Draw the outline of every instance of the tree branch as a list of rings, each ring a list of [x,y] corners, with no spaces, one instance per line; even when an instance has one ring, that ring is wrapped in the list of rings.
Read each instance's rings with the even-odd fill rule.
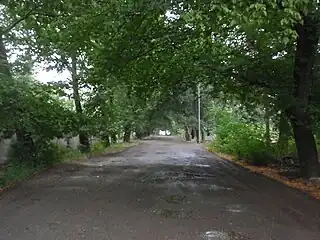
[[[21,22],[27,18],[31,15],[34,14],[33,10],[31,10],[27,12],[24,16],[17,20],[13,23],[3,30],[2,30],[1,34],[4,34],[9,32],[10,31]]]

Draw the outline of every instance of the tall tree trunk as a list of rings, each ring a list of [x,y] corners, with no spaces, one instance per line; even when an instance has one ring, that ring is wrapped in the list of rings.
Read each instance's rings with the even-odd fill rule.
[[[84,119],[83,118],[83,112],[82,108],[80,95],[79,90],[79,78],[77,72],[77,58],[76,53],[73,53],[71,57],[72,62],[71,65],[72,84],[74,101],[75,105],[76,111],[80,118],[80,124],[81,124],[80,128],[82,128],[85,123]],[[88,151],[90,148],[90,144],[89,139],[87,133],[83,130],[79,130],[79,140],[80,144],[83,148],[84,151]]]
[[[123,141],[129,143],[131,139],[130,140],[131,136],[131,126],[132,125],[129,124],[125,125],[124,132],[124,134]]]
[[[312,81],[312,71],[314,64],[316,51],[319,39],[319,31],[318,29],[319,21],[317,17],[310,15],[303,16],[303,23],[296,24],[296,30],[298,34],[294,69],[294,84],[295,82],[294,100],[293,104],[288,109],[288,116],[291,122],[292,126],[297,149],[298,156],[300,163],[300,168],[302,176],[307,177],[319,177],[320,172],[317,149],[312,129],[312,124],[309,109],[309,101],[313,84]]]
[[[191,131],[191,139],[194,139],[196,134],[196,132],[194,128],[192,128]]]
[[[144,133],[145,132],[143,132],[139,129],[140,130],[136,130],[136,135],[137,139],[141,139],[140,140],[145,136]]]
[[[279,127],[279,135],[277,144],[278,148],[278,156],[280,157],[285,155],[288,154],[289,148],[289,138],[291,134],[290,131],[290,126],[286,115],[285,112],[282,111],[280,115],[280,119],[278,129]]]
[[[196,142],[199,143],[200,143],[201,140],[199,138],[199,130],[197,129],[195,130],[196,138]]]
[[[0,26],[0,77],[1,81],[8,81],[10,84],[13,80],[11,70],[8,59],[6,48],[4,43],[3,34]],[[30,133],[25,130],[18,122],[18,124],[14,123],[15,132],[17,137],[17,141],[23,149],[20,150],[27,151],[25,154],[28,155],[32,154],[31,149],[34,149],[34,142]],[[3,114],[7,115],[8,119],[13,119],[15,114],[24,110],[18,108],[18,102],[20,98],[19,93],[15,88],[10,88],[8,95],[9,100],[5,103],[7,109],[11,109]],[[10,117],[12,114],[12,118]]]
[[[271,140],[270,127],[270,112],[268,107],[265,107],[265,113],[264,117],[265,125],[265,143],[268,148],[270,148],[271,144]]]
[[[1,26],[0,29],[0,76],[2,75],[6,77],[11,77],[11,73],[6,50],[2,33]]]
[[[146,133],[146,137],[150,136],[153,130],[149,127],[148,126]]]
[[[110,147],[111,145],[110,138],[108,134],[105,134],[102,139],[105,147]]]
[[[112,133],[111,136],[111,140],[112,144],[116,144],[117,142],[117,137],[116,133]]]
[[[191,141],[191,135],[190,135],[188,126],[185,126],[185,137],[186,141]]]
[[[202,128],[201,130],[201,141],[204,142],[205,142],[205,132]]]

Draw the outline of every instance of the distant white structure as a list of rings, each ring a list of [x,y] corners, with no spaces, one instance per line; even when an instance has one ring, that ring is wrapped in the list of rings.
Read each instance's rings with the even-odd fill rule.
[[[162,136],[166,136],[171,135],[171,132],[167,130],[162,131],[164,130],[159,130],[159,135]]]

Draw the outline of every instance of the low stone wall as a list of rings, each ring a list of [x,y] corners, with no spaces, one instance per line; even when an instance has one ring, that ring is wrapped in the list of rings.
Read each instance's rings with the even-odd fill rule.
[[[0,165],[3,164],[5,164],[7,161],[7,157],[10,146],[12,141],[15,141],[16,138],[15,135],[10,139],[4,139],[0,140]],[[65,147],[69,147],[68,146],[73,149],[77,149],[79,145],[79,136],[73,136],[75,137],[68,138],[64,138],[56,139],[52,140],[52,142],[60,145]],[[100,139],[96,137],[90,137],[90,139],[89,140],[91,145],[92,145],[100,141]],[[119,140],[120,139],[122,139],[123,135],[124,134],[117,136]],[[118,142],[121,142],[122,141],[118,140]]]
[[[7,156],[10,145],[12,140],[10,139],[2,139],[4,140],[0,140],[0,165],[5,163],[7,160]]]
[[[14,136],[10,139],[4,139],[0,140],[0,165],[6,163],[7,161],[7,157],[10,146],[12,141],[15,141],[15,136]],[[73,149],[77,149],[77,148],[79,144],[79,138],[78,136],[74,136],[76,137],[69,138],[69,146]],[[68,139],[66,138],[60,138],[62,139],[57,139],[53,140],[53,142],[61,145],[67,147],[68,145]],[[99,139],[95,138],[93,138],[91,139],[92,143],[99,141]]]

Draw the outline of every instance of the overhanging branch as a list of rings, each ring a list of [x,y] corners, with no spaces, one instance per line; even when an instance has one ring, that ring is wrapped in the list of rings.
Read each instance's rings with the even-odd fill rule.
[[[33,12],[35,11],[31,10],[29,11],[22,17],[14,22],[6,28],[3,30],[2,30],[1,34],[5,34],[9,32],[10,31],[21,22],[33,14],[35,13]]]

